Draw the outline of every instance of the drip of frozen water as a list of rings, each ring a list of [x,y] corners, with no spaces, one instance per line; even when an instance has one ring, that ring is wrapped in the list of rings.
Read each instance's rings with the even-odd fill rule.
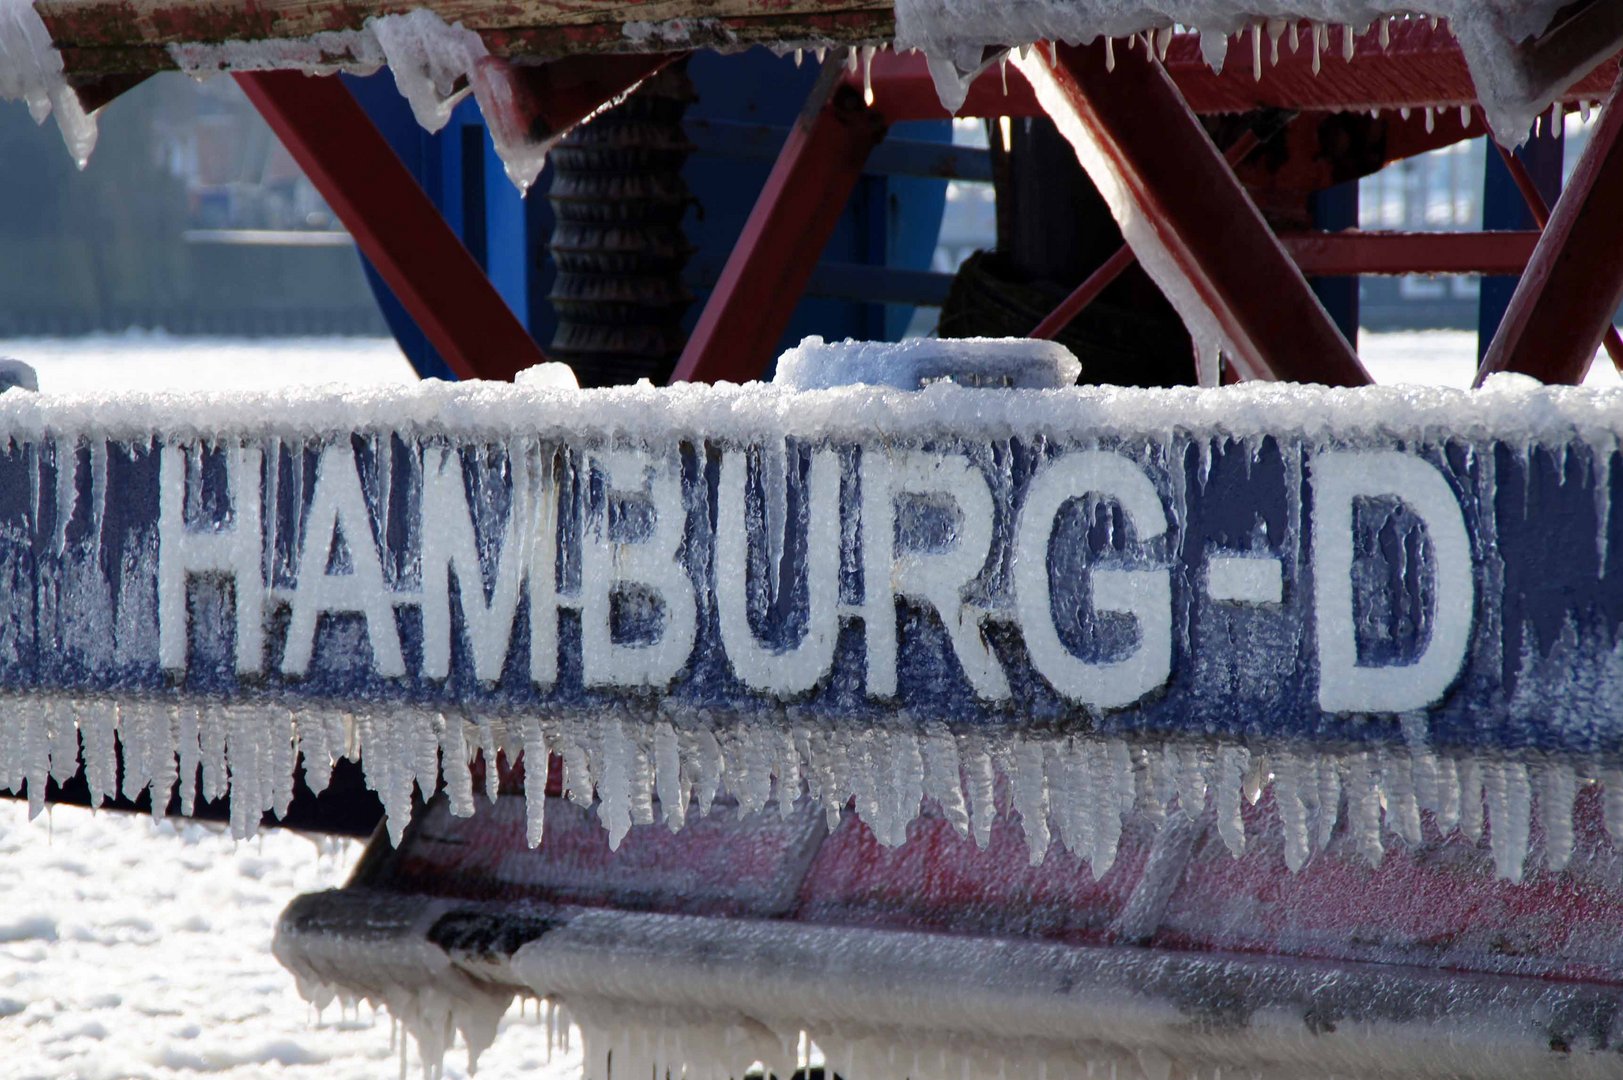
[[[62,58],[32,0],[0,0],[0,99],[25,101],[36,124],[41,124],[54,113],[65,144],[80,169],[87,165],[97,139],[96,120],[82,106],[76,92],[66,82]]]

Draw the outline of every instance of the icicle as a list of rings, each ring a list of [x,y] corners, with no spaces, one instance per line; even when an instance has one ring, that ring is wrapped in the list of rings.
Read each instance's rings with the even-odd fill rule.
[[[1468,105],[1461,105],[1459,111],[1460,121],[1462,128],[1468,128],[1472,121],[1471,107]]]
[[[1607,571],[1610,524],[1610,481],[1611,461],[1616,448],[1608,443],[1594,447],[1591,452],[1591,471],[1592,497],[1596,520],[1596,547],[1598,576],[1604,577]]]
[[[1442,757],[1436,760],[1436,780],[1437,796],[1434,810],[1438,829],[1446,837],[1459,826],[1461,807],[1461,793],[1458,769],[1452,758]]]
[[[1280,42],[1288,26],[1287,20],[1271,18],[1267,20],[1267,31],[1270,42],[1270,64],[1277,67],[1280,59]]]
[[[1424,124],[1427,134],[1435,132],[1436,120],[1436,111],[1428,106],[1424,108]]]
[[[1407,755],[1400,752],[1387,751],[1382,754],[1382,782],[1386,798],[1386,818],[1388,827],[1411,846],[1421,843],[1421,826],[1413,779],[1412,764]]]
[[[1312,29],[1312,71],[1315,76],[1319,75],[1322,67],[1321,54],[1321,25],[1314,23]]]
[[[1590,121],[1592,113],[1592,103],[1586,99],[1580,102],[1580,115],[1583,123],[1587,125]]]
[[[1175,752],[1176,771],[1179,802],[1184,814],[1193,821],[1204,811],[1207,791],[1207,780],[1204,766],[1198,748],[1191,746],[1179,746]]]
[[[106,439],[93,439],[89,442],[91,475],[92,516],[94,543],[93,550],[99,553],[102,547],[106,505],[108,447]]]
[[[1302,767],[1297,758],[1288,752],[1278,756],[1273,788],[1275,802],[1278,808],[1284,835],[1284,855],[1287,868],[1293,872],[1301,869],[1310,858],[1311,849],[1307,818],[1307,809],[1302,797]]]
[[[1342,763],[1347,803],[1348,828],[1353,840],[1355,850],[1373,866],[1378,866],[1384,855],[1380,826],[1380,795],[1378,782],[1370,767],[1369,752],[1360,751],[1347,754]]]
[[[960,761],[955,741],[951,735],[945,732],[926,733],[923,739],[921,749],[924,768],[924,793],[938,803],[946,819],[962,838],[969,835],[969,815],[963,790]]]
[[[115,794],[117,781],[116,734],[117,713],[112,704],[98,701],[74,701],[69,704],[77,717],[82,739],[84,766],[92,808],[101,806],[107,798]]]
[[[793,51],[794,62],[797,69],[802,66],[804,58],[804,48],[797,47]]]
[[[1248,769],[1250,754],[1244,747],[1225,745],[1219,751],[1218,770],[1214,800],[1219,834],[1232,855],[1237,858],[1245,852],[1245,835],[1241,806],[1244,777]]]
[[[1289,30],[1289,38],[1291,50],[1293,54],[1299,52],[1300,43],[1299,40],[1299,31],[1300,25],[1297,20],[1291,19],[1288,24]]]
[[[1513,882],[1521,882],[1529,842],[1532,794],[1526,767],[1520,763],[1508,762],[1485,767],[1485,789],[1490,822],[1489,836],[1498,875]]]
[[[1545,864],[1551,871],[1559,871],[1565,868],[1570,860],[1574,846],[1573,808],[1576,796],[1576,778],[1572,767],[1556,763],[1548,763],[1540,767],[1538,772],[1539,788],[1538,796],[1539,816],[1545,835]]]
[[[1263,28],[1262,22],[1258,21],[1252,23],[1251,27],[1253,72],[1254,81],[1260,82],[1263,74],[1262,44]]]
[[[66,783],[77,774],[80,762],[80,737],[75,717],[64,701],[57,699],[47,699],[39,705],[39,711],[43,714],[49,759],[49,776],[59,784]]]
[[[562,782],[565,796],[577,805],[588,808],[592,805],[594,794],[588,761],[584,747],[577,738],[567,740],[557,749],[562,761]]]
[[[722,775],[723,758],[720,746],[712,732],[707,728],[701,728],[694,733],[693,755],[697,763],[695,796],[701,816],[707,816],[718,791]]]
[[[522,735],[525,770],[524,792],[526,816],[526,840],[529,847],[538,848],[543,841],[546,804],[546,787],[549,764],[549,751],[538,716],[530,715],[522,720]]]
[[[1080,857],[1089,858],[1093,850],[1093,813],[1097,802],[1086,765],[1083,750],[1074,739],[1064,738],[1050,746],[1045,759],[1051,818],[1061,843],[1067,850]]]
[[[1460,800],[1459,827],[1462,834],[1474,844],[1480,842],[1484,829],[1484,781],[1482,764],[1474,758],[1467,758],[1458,765]]]
[[[442,724],[440,729],[441,753],[449,809],[453,816],[465,818],[472,816],[475,811],[470,753],[466,740],[465,721],[459,716],[441,716]]]
[[[995,783],[991,759],[983,748],[977,743],[970,746],[964,761],[970,804],[970,825],[977,847],[985,851],[990,841],[992,824],[996,816],[996,810],[994,797]],[[1623,792],[1623,782],[1618,786]]]
[[[176,734],[180,772],[181,814],[190,815],[194,808],[197,779],[205,756],[202,749],[198,710],[191,706],[173,706],[171,710],[171,721]]]
[[[655,725],[653,741],[655,756],[655,783],[657,795],[668,827],[672,832],[679,831],[685,822],[688,799],[682,773],[680,741],[673,727],[668,723],[663,722]]]
[[[1125,743],[1115,739],[1106,744],[1095,740],[1087,745],[1085,754],[1092,796],[1097,809],[1092,822],[1093,848],[1089,861],[1094,880],[1101,878],[1113,865],[1119,849],[1124,814],[1130,810],[1135,800],[1134,768]]]
[[[865,104],[871,108],[874,104],[875,98],[873,93],[871,69],[876,49],[872,46],[863,46],[861,52],[863,71],[864,96]]]
[[[59,557],[65,551],[67,530],[77,508],[77,452],[75,439],[68,438],[55,440],[55,518],[53,536],[53,549]]]
[[[1356,38],[1353,26],[1349,24],[1343,24],[1343,46],[1342,53],[1345,62],[1350,63],[1354,59]]]
[[[607,830],[610,850],[616,850],[632,824],[631,802],[634,779],[634,748],[619,719],[615,718],[600,722],[602,766],[597,782],[599,819]]]
[[[1114,72],[1116,64],[1114,46],[1114,38],[1107,35],[1105,38],[1105,44],[1106,66],[1107,72]]]
[[[1383,52],[1389,49],[1391,41],[1390,29],[1392,20],[1392,16],[1382,16],[1377,19],[1378,26],[1379,42]]]
[[[1623,769],[1609,768],[1602,772],[1603,798],[1603,816],[1605,829],[1614,844],[1623,845]]]

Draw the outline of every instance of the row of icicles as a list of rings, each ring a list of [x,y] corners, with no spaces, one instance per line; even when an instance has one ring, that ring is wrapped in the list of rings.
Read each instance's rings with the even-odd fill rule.
[[[1321,72],[1324,56],[1331,53],[1333,37],[1339,31],[1341,58],[1349,64],[1355,59],[1358,41],[1375,32],[1383,52],[1390,49],[1392,24],[1399,21],[1429,21],[1433,31],[1450,32],[1447,20],[1436,16],[1388,15],[1359,30],[1348,24],[1331,24],[1315,20],[1259,19],[1233,33],[1235,44],[1242,45],[1250,34],[1253,80],[1261,82],[1266,54],[1269,66],[1279,65],[1282,41],[1287,42],[1293,54],[1301,50],[1304,36],[1312,49],[1312,70],[1315,76]],[[865,103],[871,107],[875,102],[871,69],[876,54],[889,49],[888,43],[845,47],[845,63],[850,74],[862,73]],[[1128,50],[1140,46],[1164,62],[1178,28],[1172,23],[1122,38]],[[1434,131],[1438,118],[1452,110],[1451,106],[1419,105],[1428,133]],[[1565,108],[1559,103],[1549,110],[1551,134],[1561,138],[1565,123]],[[1578,103],[1582,121],[1587,124],[1600,103],[1584,100]],[[1458,105],[1460,126],[1469,128],[1475,108],[1469,104]],[[1107,69],[1114,70],[1116,38],[1105,37]],[[1008,92],[1007,51],[999,60],[1004,94]],[[827,58],[828,46],[818,46],[811,49],[820,64]],[[797,66],[804,62],[805,47],[792,50]],[[1543,114],[1534,120],[1534,135],[1540,135],[1545,120]],[[1414,108],[1405,105],[1396,111],[1407,122]],[[1017,47],[1022,57],[1033,47],[1029,44]],[[1050,53],[1057,63],[1057,48],[1049,42]],[[1371,108],[1371,117],[1380,117],[1382,108]]]
[[[427,799],[443,784],[454,815],[475,813],[470,764],[477,755],[561,759],[565,794],[595,811],[615,848],[634,825],[682,828],[690,812],[706,816],[718,798],[731,797],[743,815],[773,807],[785,815],[804,800],[824,811],[832,828],[850,805],[883,845],[898,847],[928,803],[962,835],[985,847],[1000,812],[1019,817],[1034,865],[1057,843],[1088,863],[1097,878],[1113,865],[1129,820],[1210,814],[1217,834],[1237,857],[1248,848],[1245,808],[1271,787],[1288,867],[1295,871],[1342,833],[1351,854],[1378,864],[1388,832],[1411,844],[1422,843],[1422,811],[1444,837],[1458,833],[1474,844],[1487,837],[1497,873],[1520,881],[1539,822],[1544,865],[1559,872],[1574,854],[1574,804],[1585,787],[1601,784],[1604,827],[1615,843],[1623,840],[1623,768],[1438,754],[1419,746],[1329,750],[1084,735],[1001,735],[781,723],[738,725],[608,716],[559,722],[530,717],[475,722],[431,710],[403,708],[376,715],[270,705],[174,706],[159,703],[14,699],[0,730],[0,787],[28,790],[34,813],[42,809],[45,777],[66,781],[83,761],[93,801],[150,790],[159,814],[178,784],[185,813],[196,795],[210,800],[230,793],[232,834],[252,837],[264,812],[282,816],[293,798],[296,766],[313,792],[324,789],[337,759],[360,760],[367,785],[380,795],[392,841],[399,844],[412,810],[414,787]],[[546,800],[537,789],[527,801],[527,837],[532,847],[542,842]],[[496,798],[495,769],[485,773],[487,797]]]

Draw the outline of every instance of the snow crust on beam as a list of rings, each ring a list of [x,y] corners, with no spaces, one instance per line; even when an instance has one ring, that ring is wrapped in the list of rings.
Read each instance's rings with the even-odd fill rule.
[[[1190,27],[1200,33],[1203,53],[1215,70],[1223,67],[1233,35],[1255,35],[1250,45],[1261,52],[1264,33],[1275,51],[1286,34],[1293,48],[1299,45],[1300,23],[1309,23],[1305,35],[1315,56],[1346,46],[1348,60],[1354,33],[1396,16],[1392,8],[1370,0],[1156,0],[1024,0],[1012,4],[994,0],[896,0],[896,47],[920,49],[926,54],[945,108],[954,112],[963,104],[971,78],[985,67],[987,51],[1051,40],[1083,45],[1100,37],[1127,39],[1122,48],[1141,35],[1144,47],[1165,48],[1174,27]],[[1535,117],[1551,104],[1550,90],[1532,87],[1518,61],[1517,45],[1546,31],[1566,0],[1421,0],[1402,9],[1409,16],[1447,20],[1462,49],[1492,131],[1506,145],[1520,144],[1526,137]]]
[[[49,33],[31,0],[0,0],[0,99],[25,101],[36,124],[41,124],[54,113],[66,146],[80,169],[85,168],[96,142],[97,130],[95,119],[84,111],[75,92],[67,85],[61,55],[52,43]]]
[[[574,390],[542,385],[427,380],[404,386],[223,393],[11,394],[0,397],[0,437],[18,442],[45,439],[162,440],[310,439],[350,432],[497,440],[519,437],[580,443],[703,441],[758,441],[764,438],[915,443],[937,437],[988,440],[1087,433],[1099,439],[1158,437],[1321,440],[1496,441],[1558,448],[1577,441],[1614,446],[1623,427],[1623,389],[1545,387],[1526,375],[1494,375],[1480,391],[1413,385],[1348,389],[1257,383],[1212,389],[1079,387],[1051,390],[984,390],[942,381],[912,392],[868,386],[802,391],[767,384],[648,386]]]

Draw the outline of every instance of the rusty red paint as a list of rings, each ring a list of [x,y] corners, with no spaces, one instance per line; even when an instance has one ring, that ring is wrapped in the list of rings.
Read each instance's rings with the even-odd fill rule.
[[[1617,255],[1623,239],[1623,110],[1615,89],[1591,136],[1589,147],[1557,204],[1478,373],[1477,384],[1496,371],[1528,374],[1547,383],[1580,384],[1623,298],[1623,259]]]
[[[1052,82],[1050,108],[1064,111],[1055,117],[1062,132],[1110,172],[1138,213],[1153,223],[1181,277],[1221,328],[1230,361],[1246,376],[1347,386],[1369,384],[1369,376],[1243,190],[1161,66],[1141,50],[1116,55],[1114,72],[1108,71],[1103,43],[1085,47],[1058,46],[1055,59],[1046,48],[1033,51],[1031,69]]]

